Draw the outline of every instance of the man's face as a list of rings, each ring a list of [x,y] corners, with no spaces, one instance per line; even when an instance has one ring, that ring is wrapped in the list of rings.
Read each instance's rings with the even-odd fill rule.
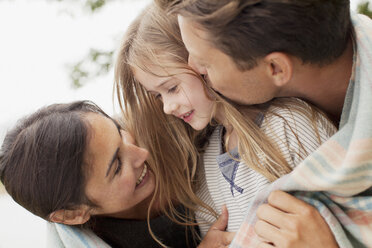
[[[277,89],[271,82],[269,77],[270,73],[269,68],[263,61],[259,61],[257,66],[250,70],[242,71],[238,69],[232,58],[214,47],[209,41],[210,39],[207,32],[199,28],[195,23],[188,19],[179,15],[178,20],[183,41],[189,53],[189,65],[199,73],[203,75],[212,88],[226,97],[240,104],[257,104],[266,102],[270,100],[275,96]]]

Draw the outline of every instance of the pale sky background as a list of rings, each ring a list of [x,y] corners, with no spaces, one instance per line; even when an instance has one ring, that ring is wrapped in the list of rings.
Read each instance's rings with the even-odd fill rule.
[[[109,114],[113,113],[112,97],[113,77],[113,71],[109,72],[107,76],[100,77],[90,81],[82,89],[72,89],[68,73],[67,65],[77,62],[88,54],[90,48],[109,49],[116,48],[128,24],[150,0],[127,0],[115,1],[107,5],[96,13],[92,14],[81,6],[80,1],[73,1],[65,0],[68,4],[54,0],[0,0],[0,129],[0,142],[2,142],[6,128],[21,116],[33,112],[38,108],[45,105],[58,102],[66,102],[81,99],[93,100]]]
[[[39,0],[0,0],[0,145],[6,131],[19,117],[32,112],[42,106],[53,103],[85,99],[94,101],[109,114],[114,114],[112,99],[113,71],[109,72],[107,76],[100,77],[88,83],[82,88],[77,90],[72,88],[70,82],[66,65],[75,63],[84,57],[88,53],[89,48],[110,49],[118,47],[121,37],[129,23],[150,0],[134,0],[118,1],[108,4],[96,13],[92,14],[82,8],[78,1],[65,1],[69,4],[57,1]],[[39,218],[30,214],[12,201],[9,196],[0,194],[0,248],[11,247],[45,247],[45,223]],[[351,0],[351,8],[355,10],[358,0]]]
[[[90,48],[97,48],[105,50],[116,48],[126,28],[139,12],[151,0],[121,0],[108,4],[96,13],[92,14],[81,6],[80,1],[72,0],[65,0],[68,4],[52,0],[0,0],[0,144],[2,143],[5,132],[21,116],[31,113],[41,106],[58,102],[66,102],[84,99],[92,100],[100,106],[109,114],[113,113],[112,95],[113,81],[113,73],[112,69],[107,75],[88,82],[85,86],[77,90],[72,88],[66,66],[79,61],[88,53]],[[34,247],[45,248],[45,222],[40,218],[33,215],[18,205],[6,194],[0,194],[0,248]]]

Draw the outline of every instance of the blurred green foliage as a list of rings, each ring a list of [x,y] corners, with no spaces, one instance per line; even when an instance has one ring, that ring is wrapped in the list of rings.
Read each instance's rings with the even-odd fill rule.
[[[91,49],[88,55],[80,61],[75,64],[71,67],[70,77],[72,82],[73,87],[78,88],[83,86],[88,80],[96,77],[102,75],[104,75],[109,72],[112,66],[113,62],[113,51],[100,51],[96,49]],[[84,6],[89,8],[93,12],[101,8],[106,4],[116,0],[85,0]],[[367,1],[359,4],[357,8],[358,13],[364,14],[372,18],[372,12],[369,8],[369,1]],[[92,65],[90,69],[84,66],[88,64]],[[60,1],[69,1],[67,0],[57,0]]]
[[[87,3],[86,3],[90,8],[92,12],[100,8],[106,4],[106,1],[104,0],[87,0]]]
[[[100,9],[106,5],[107,3],[115,1],[116,0],[47,0],[49,1],[66,2],[70,2],[75,4],[79,4],[81,5],[83,9],[87,9],[91,11],[92,12],[94,12]]]
[[[106,75],[110,70],[113,64],[113,57],[114,51],[110,50],[106,51],[95,49],[92,48],[86,56],[85,58],[69,67],[70,73],[70,78],[72,82],[72,86],[75,88],[79,88],[83,86],[87,82],[91,79],[95,78],[102,75]]]
[[[371,18],[372,18],[372,12],[369,7],[370,2],[369,1],[365,1],[367,2],[361,3],[359,4],[357,8],[357,12],[365,15]]]

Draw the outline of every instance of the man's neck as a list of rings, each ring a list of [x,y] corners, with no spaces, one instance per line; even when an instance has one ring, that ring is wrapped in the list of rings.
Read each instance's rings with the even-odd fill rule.
[[[306,64],[304,65],[298,62],[294,69],[293,77],[291,81],[288,85],[286,92],[282,92],[283,96],[292,96],[301,98],[313,104],[322,110],[336,123],[338,123],[341,115],[345,97],[352,73],[353,59],[353,53],[352,42],[350,41],[347,46],[346,50],[344,52],[337,60],[330,64],[322,67]]]

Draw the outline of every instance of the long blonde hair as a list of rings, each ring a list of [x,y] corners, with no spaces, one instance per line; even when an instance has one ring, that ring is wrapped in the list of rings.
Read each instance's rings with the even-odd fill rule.
[[[275,112],[275,107],[288,110],[291,114],[299,113],[311,121],[312,128],[317,136],[318,145],[322,144],[318,128],[319,123],[324,126],[324,121],[328,120],[326,116],[319,110],[313,106],[302,101],[296,98],[277,98],[265,104],[250,106],[237,105],[229,101],[214,93],[216,101],[214,112],[220,111],[225,117],[225,121],[224,126],[228,127],[226,135],[225,149],[228,150],[229,144],[229,137],[234,130],[238,138],[238,151],[242,161],[251,168],[263,175],[271,182],[290,172],[292,169],[284,157],[279,148],[282,141],[273,137],[268,137],[256,122],[258,114],[262,114],[265,119],[271,116],[276,116],[282,119],[286,124],[295,137],[299,147],[299,151],[296,151],[298,157],[304,159],[309,153],[301,142],[297,134],[294,126],[278,113]],[[267,123],[267,129],[275,129],[271,123]]]
[[[171,37],[164,37],[167,33],[171,34],[167,25],[177,25],[177,23],[169,22],[159,9],[152,4],[143,11],[132,23],[127,30],[119,51],[115,69],[115,86],[119,103],[124,117],[126,129],[137,137],[138,145],[149,150],[151,157],[148,162],[155,175],[156,181],[155,192],[148,211],[148,224],[150,233],[158,243],[164,246],[152,232],[150,224],[150,213],[155,206],[158,211],[163,213],[177,223],[192,226],[196,225],[193,214],[197,207],[201,206],[206,212],[211,212],[214,216],[218,216],[212,209],[197,197],[195,193],[199,186],[199,173],[197,173],[197,164],[199,160],[199,153],[195,145],[198,140],[198,133],[180,119],[164,114],[162,107],[162,102],[151,95],[135,80],[132,70],[132,66],[146,62],[154,61],[162,55],[153,53],[152,46],[164,46],[162,51],[173,54],[177,65],[186,65],[187,52],[180,55],[180,45],[172,46]],[[188,211],[184,217],[175,208],[178,203],[184,205]],[[160,36],[167,42],[161,43]],[[160,33],[163,29],[165,33]],[[141,58],[141,63],[137,59]]]
[[[157,66],[165,69],[187,69],[189,73],[198,77],[203,83],[203,79],[190,68],[187,63],[188,55],[181,38],[176,16],[167,14],[152,3],[132,24],[126,34],[118,55],[115,74],[117,95],[124,113],[128,116],[127,120],[131,120],[131,132],[135,133],[137,137],[146,137],[138,143],[149,149],[150,154],[154,154],[152,164],[157,180],[156,194],[159,200],[165,204],[161,211],[169,211],[169,216],[179,218],[173,206],[174,201],[184,204],[188,208],[194,211],[199,204],[206,211],[216,215],[212,208],[201,201],[194,193],[198,188],[198,174],[197,166],[199,155],[198,148],[202,148],[203,141],[209,137],[204,136],[211,131],[210,124],[202,133],[195,131],[181,120],[173,116],[165,115],[162,109],[162,102],[151,95],[135,80],[132,69],[135,67],[157,76],[172,76],[170,75],[156,75],[151,70],[152,66]],[[221,97],[217,94],[213,94],[215,98],[215,111],[220,111],[224,114],[227,122],[223,124],[230,127],[229,132],[235,131],[239,139],[238,150],[243,161],[251,168],[265,176],[269,181],[273,181],[283,175],[291,171],[291,167],[277,148],[277,144],[267,137],[255,122],[254,117],[258,113],[263,113],[267,116],[274,115],[281,116],[269,110],[266,105],[252,106],[237,106]],[[316,123],[320,117],[320,113],[310,106],[296,99],[277,99],[271,102],[269,106],[276,105],[287,108],[291,111],[297,111],[306,115],[313,121],[313,126],[316,131]],[[192,218],[188,217],[181,220],[189,222]],[[299,139],[297,138],[300,147],[304,149]],[[212,90],[206,86],[206,91]],[[151,203],[155,203],[155,197]]]

